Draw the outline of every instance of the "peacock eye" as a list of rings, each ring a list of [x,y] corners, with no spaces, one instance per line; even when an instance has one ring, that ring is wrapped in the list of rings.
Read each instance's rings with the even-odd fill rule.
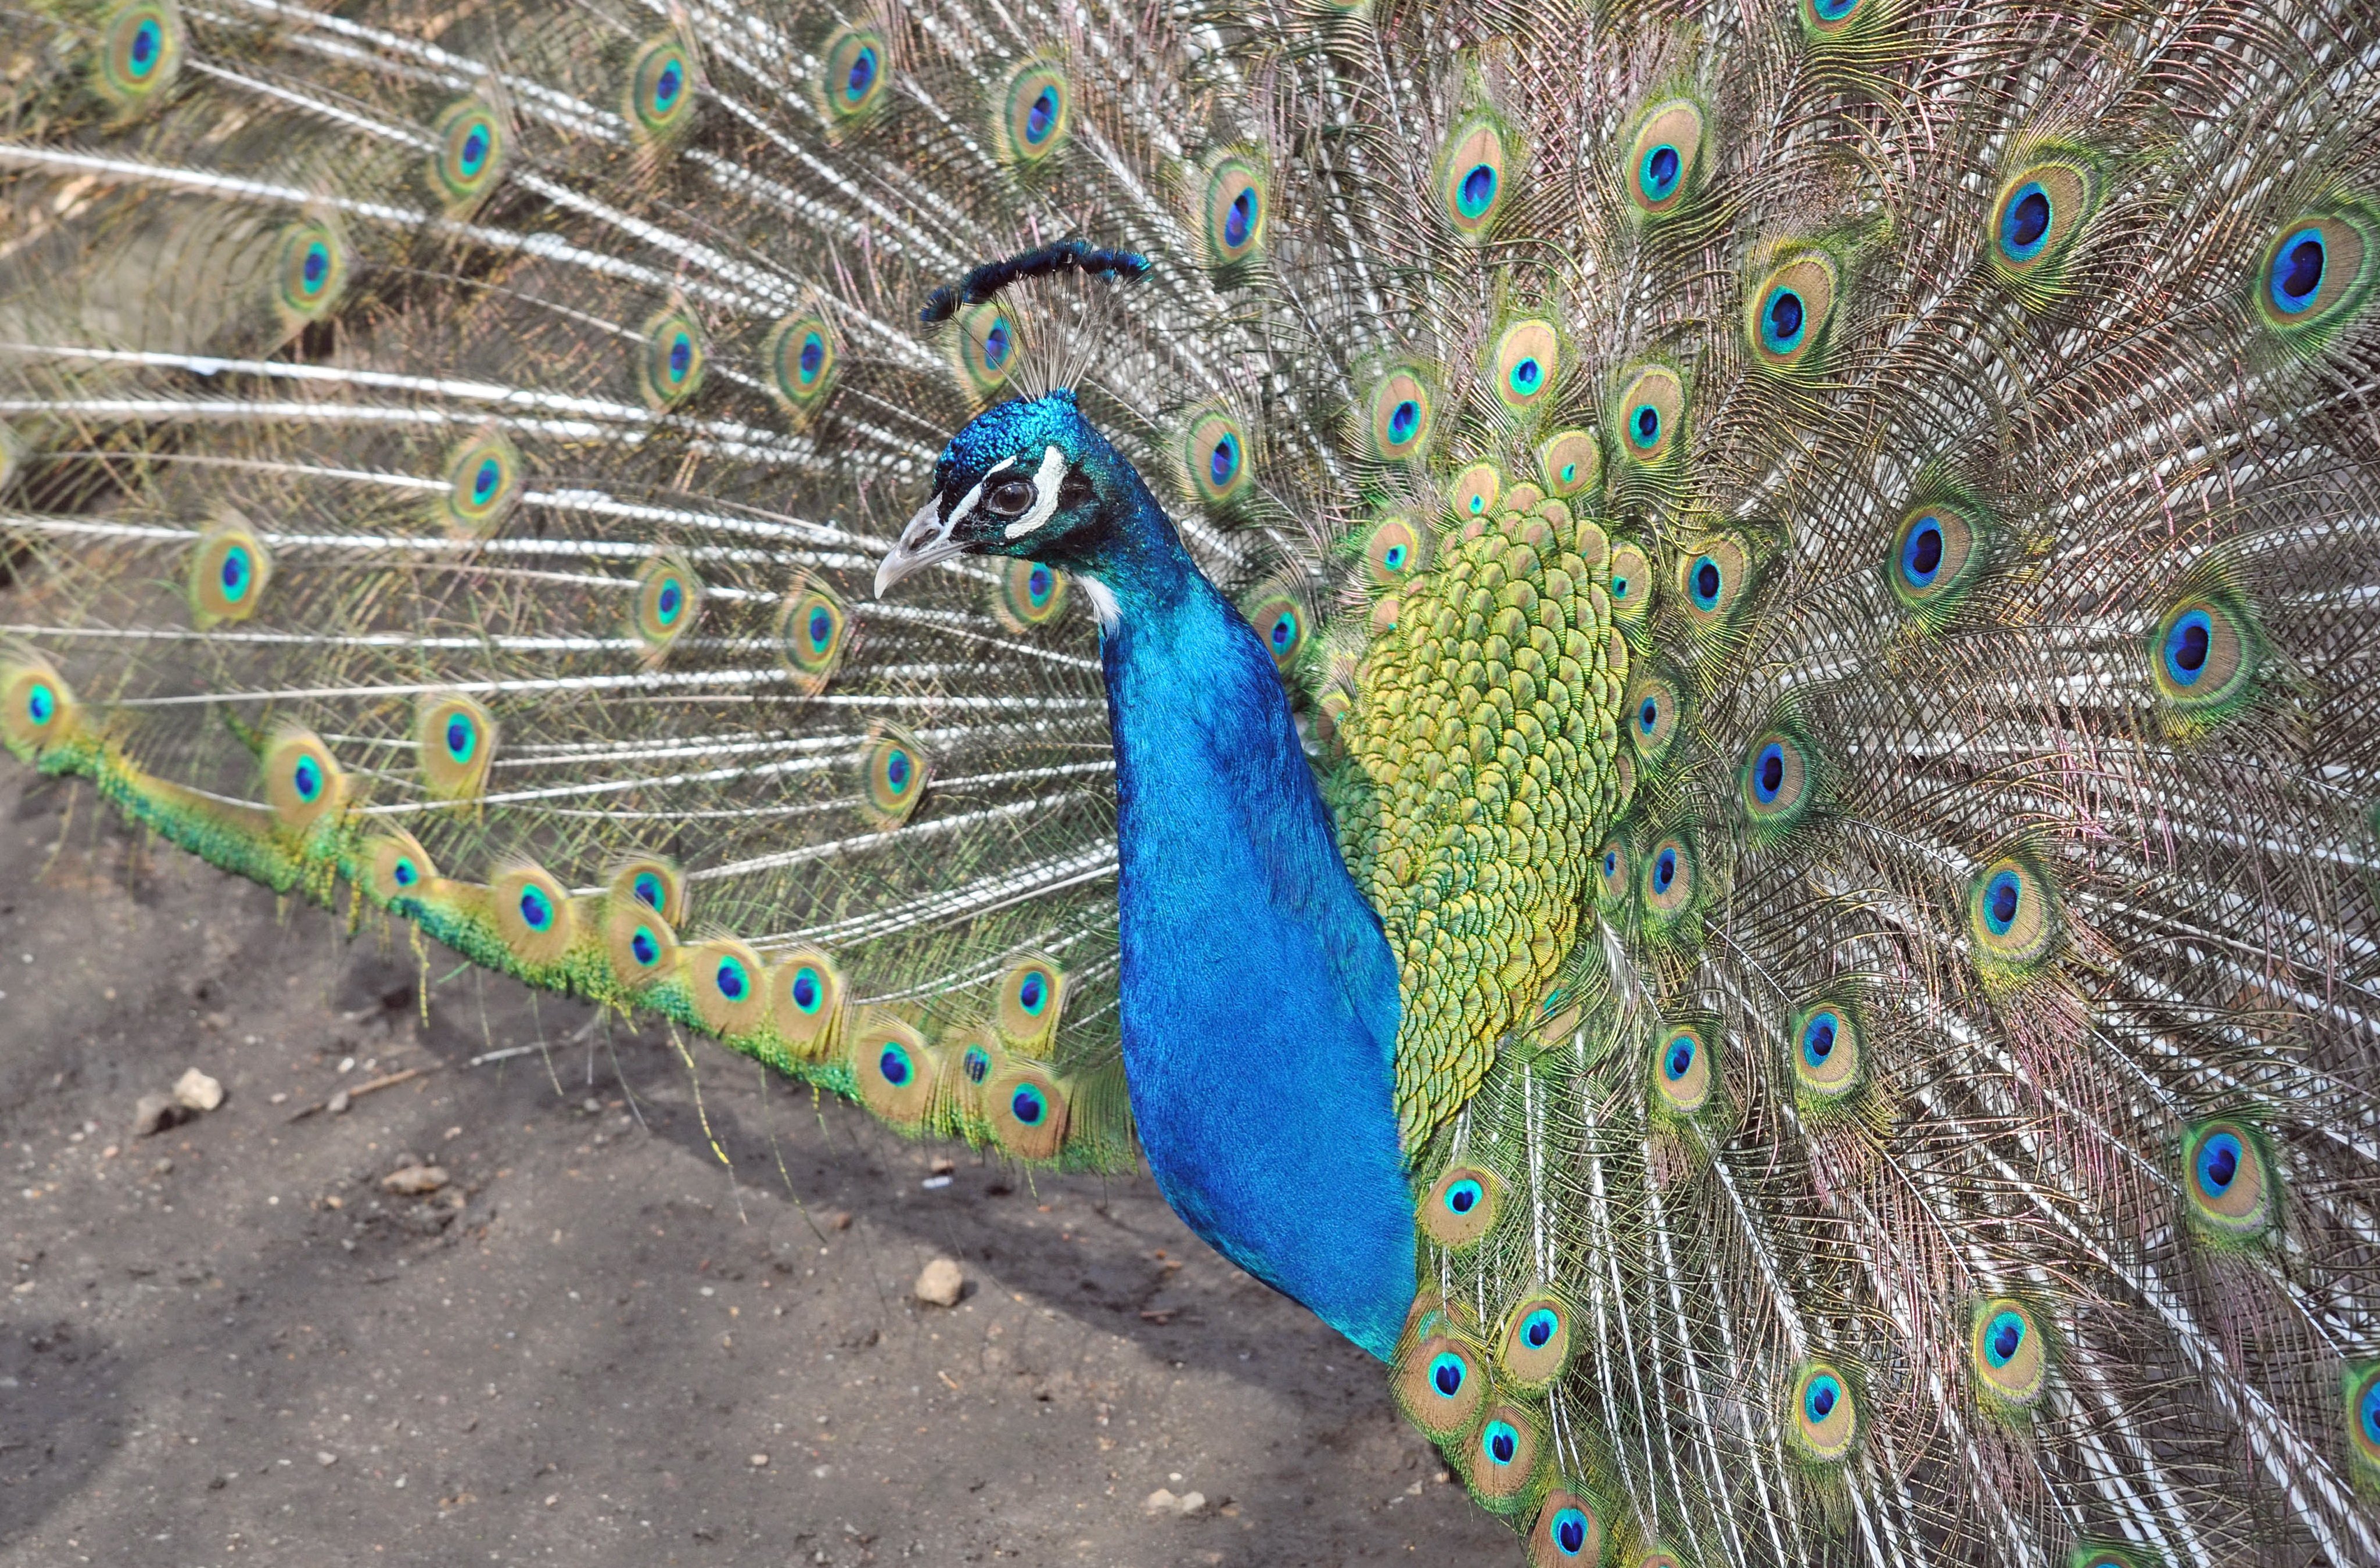
[[[1020,478],[1001,482],[990,492],[986,501],[990,511],[1002,517],[1012,517],[1020,516],[1031,508],[1036,499],[1036,489],[1030,481]]]

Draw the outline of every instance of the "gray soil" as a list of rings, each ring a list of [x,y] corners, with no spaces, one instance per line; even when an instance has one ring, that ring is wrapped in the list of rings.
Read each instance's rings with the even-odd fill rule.
[[[636,1563],[1510,1563],[1519,1553],[1393,1413],[1379,1367],[1192,1238],[1145,1179],[1051,1178],[902,1138],[713,1048],[595,1021],[589,1012],[464,969],[444,950],[290,906],[124,827],[91,793],[14,771],[0,784],[0,1211],[11,1249],[0,1288],[0,1564]],[[195,1065],[228,1089],[221,1108],[146,1137],[134,1136],[135,1104]],[[933,1257],[962,1263],[966,1295],[949,1309],[916,1303],[911,1287]],[[448,1179],[422,1197],[384,1191],[391,1172],[428,1162]],[[1148,1510],[1158,1489],[1205,1499],[1195,1513]],[[936,1158],[956,1156],[949,1182],[928,1187]]]

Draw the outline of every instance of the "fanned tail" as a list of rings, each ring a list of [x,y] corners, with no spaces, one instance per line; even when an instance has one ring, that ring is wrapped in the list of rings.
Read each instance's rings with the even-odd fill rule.
[[[0,735],[229,869],[327,900],[340,886],[529,981],[673,1015],[912,1126],[1080,1166],[1130,1158],[1116,1038],[1111,772],[1090,620],[1044,569],[953,562],[894,606],[864,597],[942,441],[988,400],[1062,382],[1165,493],[1203,567],[1239,599],[1302,705],[1354,867],[1404,966],[1399,1080],[1427,1281],[1391,1375],[1402,1404],[1542,1562],[2148,1563],[2380,1560],[2380,1029],[2379,48],[2362,19],[2265,0],[2102,6],[2079,18],[1959,0],[1806,0],[1758,7],[1289,6],[1223,10],[387,7],[345,16],[247,0],[200,16],[131,0],[14,18],[1,306],[9,556]],[[1047,275],[969,300],[976,267],[1076,238],[1154,262],[1130,288]]]

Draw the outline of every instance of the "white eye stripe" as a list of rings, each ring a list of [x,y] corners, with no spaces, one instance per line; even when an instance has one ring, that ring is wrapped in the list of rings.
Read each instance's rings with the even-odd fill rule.
[[[972,511],[981,499],[985,487],[991,476],[988,475],[969,491],[953,509],[944,525],[944,534],[962,521]]]
[[[1068,470],[1063,453],[1053,444],[1046,447],[1034,480],[1037,495],[1034,506],[1026,513],[1006,526],[1003,537],[1012,540],[1022,538],[1046,523],[1056,510],[1061,485]]]

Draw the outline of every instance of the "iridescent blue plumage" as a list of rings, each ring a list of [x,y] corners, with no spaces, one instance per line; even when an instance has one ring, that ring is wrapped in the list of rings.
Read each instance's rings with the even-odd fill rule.
[[[1123,1049],[1137,1133],[1162,1192],[1193,1229],[1239,1265],[1303,1303],[1375,1355],[1389,1356],[1415,1289],[1412,1209],[1393,1104],[1399,977],[1378,917],[1348,876],[1272,659],[1245,619],[1196,569],[1169,518],[1135,471],[1082,417],[1070,392],[993,407],[954,436],[938,466],[934,497],[911,523],[878,585],[965,551],[1028,557],[1058,565],[1089,587],[1101,611],[1101,652],[1118,771]]]

